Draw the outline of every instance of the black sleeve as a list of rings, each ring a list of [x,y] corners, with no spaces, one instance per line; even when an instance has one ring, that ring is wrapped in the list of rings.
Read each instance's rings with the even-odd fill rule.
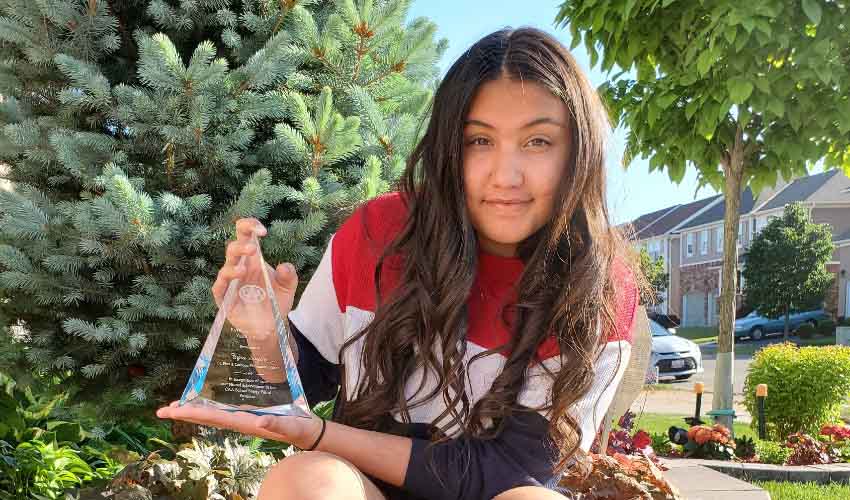
[[[429,453],[427,440],[414,439],[403,488],[416,496],[432,500],[462,499],[467,500],[489,500],[501,493],[510,489],[523,486],[544,486],[552,480],[555,456],[548,431],[549,422],[537,412],[527,411],[510,417],[502,433],[494,439],[459,438],[433,445]]]
[[[298,329],[293,322],[289,321],[290,330],[296,342],[298,351],[297,360],[297,367],[301,380],[306,398],[311,407],[321,402],[335,399],[340,381],[340,370],[339,365],[334,364],[325,359],[317,349]]]

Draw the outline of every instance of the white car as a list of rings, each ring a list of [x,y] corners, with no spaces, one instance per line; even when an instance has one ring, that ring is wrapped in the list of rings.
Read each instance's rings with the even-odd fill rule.
[[[698,345],[687,339],[677,336],[674,330],[665,328],[655,321],[649,320],[652,337],[652,348],[649,368],[652,373],[657,367],[657,375],[659,379],[668,378],[674,378],[678,380],[684,380],[689,378],[693,375],[704,371],[700,349]]]

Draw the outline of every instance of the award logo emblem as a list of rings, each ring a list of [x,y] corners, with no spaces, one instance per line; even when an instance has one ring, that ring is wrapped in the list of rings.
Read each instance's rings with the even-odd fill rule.
[[[240,264],[247,270],[244,278],[230,281],[206,340],[180,400],[179,405],[202,405],[230,411],[245,411],[260,415],[264,414],[309,417],[310,412],[289,343],[290,333],[287,320],[281,313],[270,277],[273,270],[263,258],[259,241],[255,233],[251,239],[258,249],[253,255],[241,257]]]

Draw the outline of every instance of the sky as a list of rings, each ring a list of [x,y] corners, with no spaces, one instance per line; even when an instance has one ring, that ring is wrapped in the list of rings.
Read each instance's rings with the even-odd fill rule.
[[[562,0],[414,0],[409,14],[409,18],[428,17],[438,26],[438,37],[448,39],[449,47],[439,64],[443,72],[470,46],[480,38],[503,27],[533,26],[550,32],[569,48],[571,40],[569,29],[555,27],[553,22]],[[670,182],[666,172],[649,172],[648,161],[638,158],[624,171],[621,162],[627,131],[619,128],[612,134],[608,154],[608,202],[612,221],[617,224],[635,219],[640,215],[680,203],[684,203],[716,194],[709,188],[703,188],[697,193],[697,181],[695,171],[691,168],[680,185]],[[572,51],[580,66],[587,72],[592,83],[597,86],[606,81],[606,75],[598,68],[590,68],[589,58],[582,44]]]

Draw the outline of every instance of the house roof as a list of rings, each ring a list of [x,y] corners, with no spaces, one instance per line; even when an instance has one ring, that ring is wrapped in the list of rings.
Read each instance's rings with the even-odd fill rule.
[[[679,229],[685,229],[715,222],[723,221],[725,214],[725,203],[718,203],[713,206],[684,225]],[[744,214],[748,213],[754,208],[755,200],[751,189],[748,186],[741,195],[739,210],[739,214]]]
[[[796,179],[779,192],[763,206],[758,211],[781,208],[790,203],[806,201],[837,201],[831,189],[822,189],[836,176],[840,174],[846,179],[843,175],[841,171],[837,169]],[[845,195],[846,201],[850,201],[850,194]],[[847,184],[850,185],[850,179]]]
[[[628,223],[623,224],[619,227],[625,235],[631,238],[635,236],[648,226],[649,226],[667,214],[671,210],[675,208],[675,206],[669,207],[643,215]]]
[[[643,228],[637,235],[637,239],[645,239],[665,234],[669,232],[684,221],[720,198],[723,195],[716,195],[711,197],[684,204],[672,206],[665,209],[666,213],[662,216]]]

